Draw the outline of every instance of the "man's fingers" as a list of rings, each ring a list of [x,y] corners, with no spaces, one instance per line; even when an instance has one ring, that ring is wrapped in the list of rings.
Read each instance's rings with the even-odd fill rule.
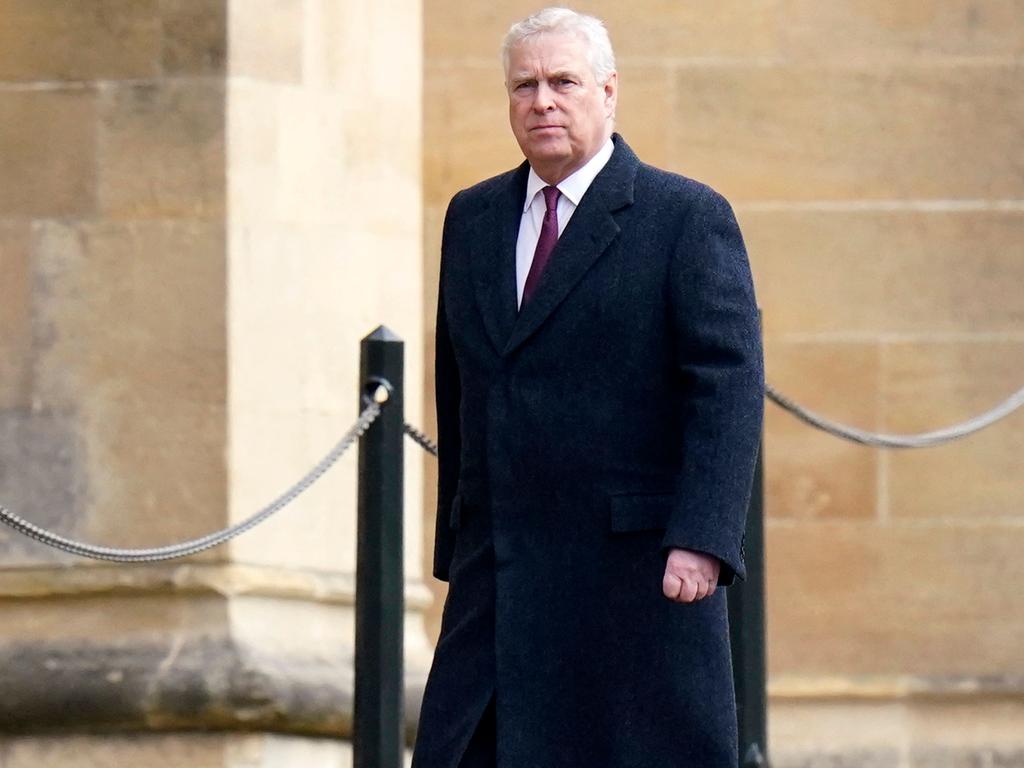
[[[684,577],[682,581],[682,586],[679,593],[679,601],[687,603],[693,602],[696,598],[698,587],[697,581],[693,577],[688,578]]]
[[[713,595],[717,586],[716,580],[708,574],[693,570],[683,570],[680,574],[667,567],[663,579],[663,593],[667,598],[680,603],[692,603]]]
[[[698,582],[694,600],[700,600],[708,595],[710,585],[708,580],[701,578]]]
[[[679,597],[682,582],[679,577],[672,573],[666,572],[663,579],[663,594],[668,598],[674,600]]]

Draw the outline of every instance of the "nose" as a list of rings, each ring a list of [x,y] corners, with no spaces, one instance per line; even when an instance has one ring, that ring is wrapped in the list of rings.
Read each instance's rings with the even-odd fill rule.
[[[547,83],[542,81],[537,86],[534,99],[533,108],[537,113],[544,113],[550,111],[555,108],[554,99],[554,93]]]

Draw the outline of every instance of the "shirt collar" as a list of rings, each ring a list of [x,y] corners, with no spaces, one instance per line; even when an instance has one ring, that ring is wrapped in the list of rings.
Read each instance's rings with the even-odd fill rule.
[[[601,148],[587,163],[557,185],[558,191],[577,207],[595,178],[609,160],[614,150],[614,143],[610,137]],[[538,193],[549,184],[539,177],[531,166],[529,173],[523,212],[527,211]]]

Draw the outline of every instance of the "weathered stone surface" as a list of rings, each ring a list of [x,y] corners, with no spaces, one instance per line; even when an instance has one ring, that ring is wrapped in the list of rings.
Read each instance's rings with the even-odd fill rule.
[[[96,181],[96,115],[95,94],[87,90],[42,89],[38,90],[0,90],[0,179],[0,213],[5,216],[61,216],[89,214],[95,209]]]
[[[280,82],[296,83],[302,80],[303,70],[304,1],[300,0],[224,0],[229,3],[228,32],[230,43],[228,50],[230,74]]]
[[[159,0],[162,35],[162,64],[165,75],[205,75],[222,73],[226,70],[227,47],[227,0]]]
[[[4,286],[0,303],[0,414],[9,409],[28,407],[30,398],[31,297],[32,293],[30,259],[30,226],[27,220],[0,220],[0,285]]]
[[[83,513],[87,505],[87,445],[76,429],[73,420],[66,415],[50,412],[34,412],[19,410],[0,411],[0,502],[16,514],[35,524],[73,536],[80,528]],[[71,558],[37,543],[5,527],[0,527],[0,560],[7,566],[56,561],[68,562]]]
[[[63,768],[111,768],[123,766],[158,766],[162,768],[311,768],[351,768],[353,757],[350,743],[336,738],[311,737],[250,733],[156,733],[152,734],[112,735],[107,734],[15,736],[0,739],[0,767],[5,768],[38,768],[42,766],[59,766]]]
[[[1024,577],[1024,561],[1018,555],[1024,543],[1024,530],[1014,524],[923,524],[819,523],[797,525],[776,523],[768,526],[768,580],[767,601],[769,664],[772,675],[836,676],[904,674],[937,677],[1002,677],[1014,675],[1024,666],[1024,647],[1018,642],[1024,631],[1024,595],[1018,587]]]
[[[1024,384],[1024,341],[979,340],[885,344],[881,393],[885,431],[913,433],[947,427],[974,417],[997,405]],[[1024,507],[1024,485],[1020,477],[1020,458],[1024,453],[1024,411],[1019,411],[969,438],[927,450],[895,453],[887,457],[889,465],[889,501],[892,517],[979,520],[1019,518]]]
[[[1024,768],[1024,749],[970,748],[951,749],[945,748],[928,747],[912,750],[910,757],[909,768]]]
[[[783,746],[771,754],[771,765],[777,768],[903,768],[903,762],[899,750],[893,748],[872,750],[830,751],[819,750],[808,752],[792,752]]]
[[[788,686],[772,686],[777,695],[771,698],[768,740],[772,765],[873,765],[872,760],[898,759],[895,765],[901,768],[965,767],[1001,765],[1000,760],[1013,760],[1020,751],[1020,734],[1024,728],[1024,708],[1018,695],[981,694],[967,695],[950,685],[943,693],[937,685],[935,695],[910,695],[891,689],[888,694],[873,696],[842,696],[837,688],[854,681],[848,678],[830,678],[836,687],[833,695],[798,695]]]
[[[99,202],[102,215],[111,218],[222,218],[225,210],[225,99],[223,82],[203,80],[171,80],[164,82],[112,86],[103,90],[100,111]]]
[[[86,2],[66,2],[62,0],[0,0],[0,80],[28,81],[43,80],[83,80],[154,77],[160,72],[161,32],[156,10],[158,0],[90,0]]]
[[[39,227],[35,249],[36,312],[34,319],[34,396],[41,409],[70,414],[69,431],[88,448],[83,469],[88,495],[79,524],[92,538],[114,545],[153,545],[209,532],[223,523],[226,503],[225,436],[226,363],[224,235],[220,224],[149,223],[53,224]]]
[[[674,128],[671,99],[666,97],[671,91],[672,78],[670,72],[662,67],[632,65],[624,63],[619,66],[619,91],[615,120],[616,130],[626,137],[631,147],[643,161],[661,167],[667,167],[674,140]]]
[[[500,66],[489,61],[475,66],[458,67],[451,65],[433,64],[428,61],[424,73],[424,131],[428,139],[424,143],[424,158],[425,198],[428,203],[445,206],[456,192],[483,179],[517,166],[524,159],[508,127],[507,98]],[[467,91],[474,94],[472,108],[467,107],[465,100]]]
[[[1024,52],[1024,17],[1016,0],[920,0],[916,2],[888,2],[884,0],[834,0],[824,3],[813,0],[785,0],[780,15],[783,21],[780,27],[781,47],[787,57],[838,60],[846,63],[853,59],[891,59],[968,56],[986,57],[1019,55]]]
[[[780,3],[776,0],[727,0],[717,3],[713,13],[698,4],[674,2],[670,0],[650,0],[641,7],[604,0],[598,0],[583,10],[605,20],[618,56],[654,59],[740,57],[744,58],[771,55],[777,51],[777,20]],[[515,0],[466,5],[445,0],[434,0],[425,6],[427,60],[434,61],[444,58],[493,62],[500,68],[499,46],[510,25],[542,7]]]
[[[877,496],[880,457],[879,452],[837,439],[811,427],[770,403],[766,405],[765,474],[769,502],[767,511],[770,517],[807,520],[836,518],[873,519],[877,514]],[[877,392],[879,380],[879,349],[874,343],[801,343],[769,342],[766,347],[766,376],[779,391],[806,407],[831,419],[869,430],[877,429],[880,422]]]
[[[97,596],[55,610],[32,601],[7,601],[3,607],[0,652],[5,671],[4,697],[0,705],[0,731],[10,733],[83,730],[255,730],[341,736],[351,735],[353,691],[352,608],[254,596],[231,601],[207,596]],[[424,679],[422,665],[411,657],[406,678],[406,729],[413,736]]]
[[[766,334],[853,334],[973,332],[1012,332],[1024,327],[1024,300],[1018,288],[1024,256],[1024,212],[992,210],[876,210],[769,209],[739,206],[738,215],[751,256]]]
[[[1018,87],[1022,70],[1013,64],[956,68],[880,67],[818,68],[810,65],[759,67],[683,67],[676,72],[672,168],[714,184],[731,199],[810,200],[929,198],[1018,198],[1024,189],[1024,159],[1019,152],[1019,126],[1024,120],[1024,90]]]
[[[960,766],[956,759],[979,760],[982,766],[1002,765],[1001,760],[1019,760],[1021,755],[1021,735],[1024,731],[1024,699],[1020,696],[1008,695],[952,701],[948,699],[922,702],[907,709],[906,731],[910,748],[911,768],[928,768],[932,765],[942,766],[947,764],[943,760],[954,760],[953,765]]]

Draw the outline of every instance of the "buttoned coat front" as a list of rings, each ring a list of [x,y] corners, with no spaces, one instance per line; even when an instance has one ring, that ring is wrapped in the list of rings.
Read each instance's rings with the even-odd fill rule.
[[[444,225],[437,324],[436,375],[440,471],[434,576],[448,580],[469,550],[458,540],[477,516],[487,513],[494,564],[491,585],[451,584],[439,645],[425,695],[416,750],[417,768],[454,768],[492,691],[496,706],[498,765],[509,768],[736,768],[735,715],[724,590],[693,604],[672,603],[661,594],[666,550],[675,546],[710,553],[722,561],[722,584],[743,573],[742,533],[762,421],[763,379],[759,321],[745,249],[732,210],[722,196],[698,182],[642,164],[617,133],[612,157],[585,194],[555,247],[545,274],[530,301],[517,311],[514,250],[528,175],[527,164],[455,195]],[[488,632],[460,632],[477,615],[494,621]]]

